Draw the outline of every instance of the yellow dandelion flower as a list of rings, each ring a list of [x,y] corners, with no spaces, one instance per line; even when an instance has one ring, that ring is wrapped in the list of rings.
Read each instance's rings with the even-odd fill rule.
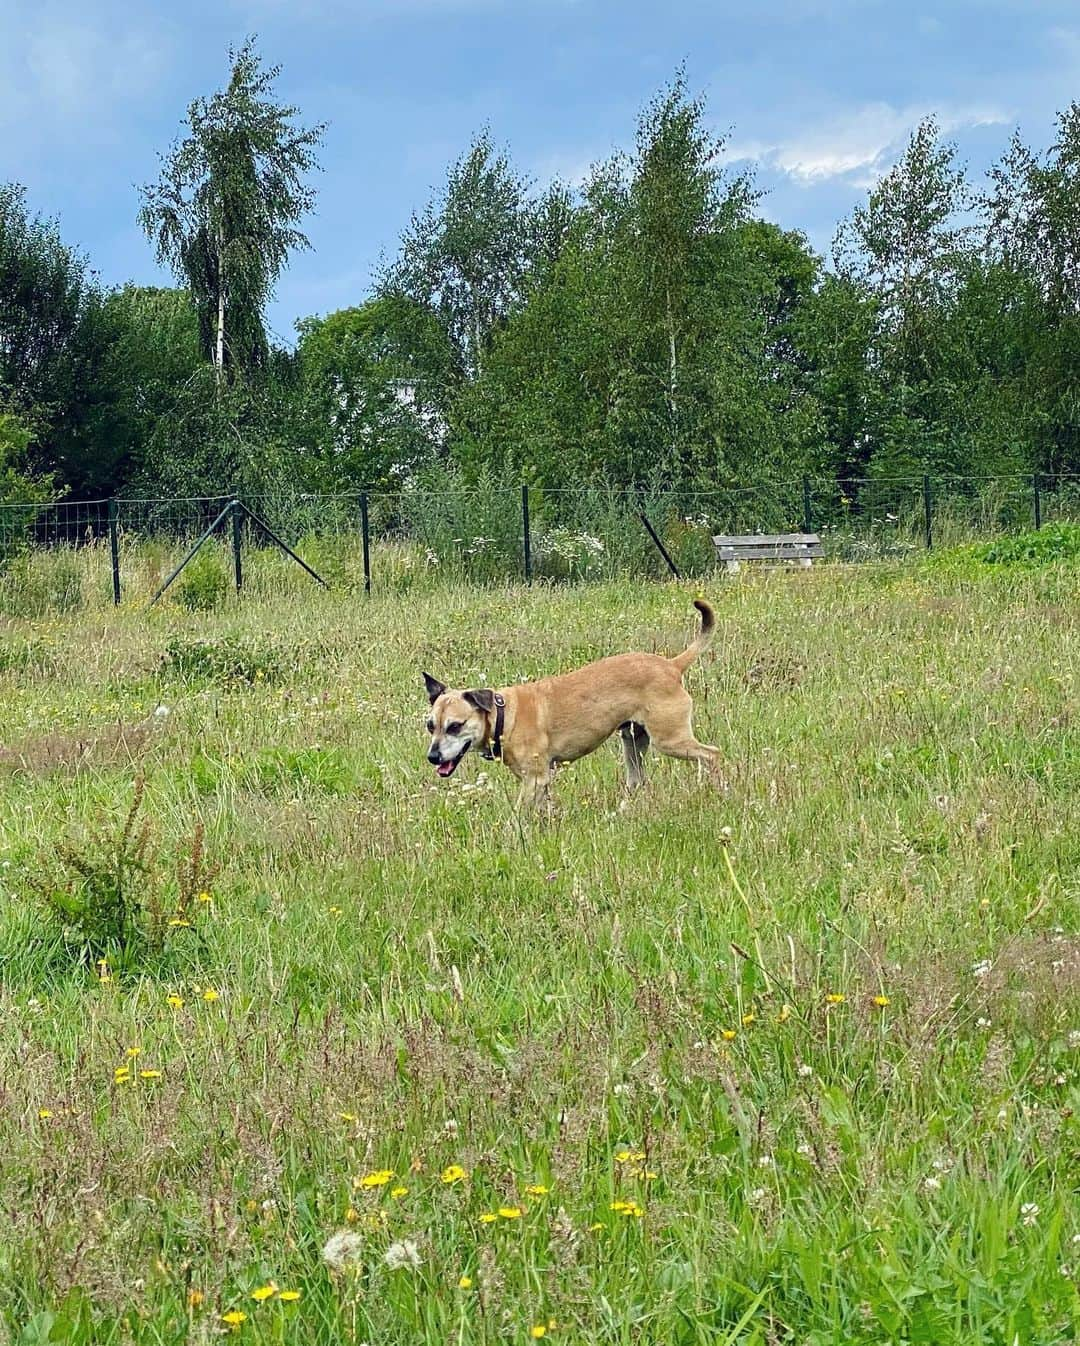
[[[277,1285],[273,1282],[269,1282],[257,1288],[251,1292],[251,1298],[257,1302],[261,1303],[274,1296],[277,1292]]]
[[[293,1288],[288,1290],[283,1290],[278,1293],[278,1300],[281,1302],[290,1303],[298,1301],[301,1297],[302,1292]]]
[[[141,1046],[134,1045],[127,1048],[126,1055],[130,1060],[141,1054],[142,1050]]]
[[[825,996],[827,1004],[835,1005],[844,1003],[846,1000],[846,995],[842,993],[830,993]]]
[[[543,1184],[530,1184],[523,1189],[527,1195],[536,1197],[548,1195],[551,1189]]]
[[[454,1184],[463,1181],[467,1175],[465,1169],[459,1165],[453,1164],[445,1167],[441,1174],[441,1181],[445,1184]]]
[[[530,1330],[530,1335],[532,1339],[541,1339],[547,1334],[547,1328],[545,1324],[535,1324]]]
[[[359,1218],[359,1214],[357,1210],[350,1205],[347,1210],[345,1215],[346,1223],[353,1224],[357,1222]]]
[[[175,994],[171,994],[166,997],[166,1002],[172,1009],[179,1009],[183,1007],[184,1002],[181,996]]]
[[[162,1077],[162,1071],[157,1069],[142,1069],[139,1073],[140,1078],[146,1080],[154,1080]]]
[[[243,1322],[247,1321],[247,1314],[242,1311],[234,1309],[229,1311],[222,1315],[222,1321],[233,1330],[237,1330]]]
[[[392,1170],[379,1170],[367,1174],[362,1178],[354,1179],[354,1188],[361,1189],[370,1189],[384,1186],[395,1176]]]
[[[178,928],[187,928],[191,926],[191,921],[183,917],[174,917],[168,923],[169,927]]]
[[[598,1221],[591,1224],[589,1227],[589,1232],[598,1232],[603,1230],[607,1227],[603,1223]]]
[[[210,892],[204,890],[199,892],[197,895],[197,901],[204,903],[210,903],[212,899]]]
[[[114,1074],[114,1082],[118,1084],[130,1081],[131,1077],[131,1071],[129,1067],[125,1066],[115,1067]]]
[[[523,1212],[521,1208],[516,1206],[502,1206],[498,1208],[498,1216],[505,1220],[515,1220],[521,1217]]]
[[[336,916],[342,914],[342,908],[339,906],[330,906],[328,909],[328,913],[333,916]]]
[[[753,1012],[748,1012],[742,1016],[742,1025],[747,1026],[754,1022],[756,1018],[756,1014]]]
[[[473,1280],[470,1276],[462,1275],[459,1279],[458,1284],[458,1288],[462,1290],[468,1290],[472,1288],[473,1284]]]
[[[358,1115],[350,1112],[342,1112],[338,1114],[342,1121],[349,1123],[354,1123],[358,1121]]]
[[[391,1199],[399,1200],[408,1194],[408,1187],[403,1185],[398,1185],[391,1189],[390,1193]]]
[[[617,1213],[623,1213],[632,1208],[633,1203],[623,1200],[617,1200],[610,1203],[609,1209]]]
[[[53,1111],[47,1108],[41,1108],[38,1112],[38,1116],[40,1120],[46,1120],[53,1117]]]
[[[212,1003],[216,1001],[220,998],[220,994],[216,989],[210,988],[205,988],[202,993],[202,1000],[208,1003]]]
[[[498,1215],[492,1212],[484,1212],[478,1217],[481,1224],[488,1224],[496,1222],[498,1218]]]
[[[258,1209],[258,1203],[253,1199],[248,1199],[245,1203],[245,1210],[250,1214],[255,1213]]]
[[[890,1003],[890,998],[884,995],[878,995],[873,998],[873,1004],[879,1008],[886,1008]]]
[[[615,1162],[622,1164],[631,1163],[638,1163],[645,1159],[645,1153],[640,1151],[632,1151],[624,1149],[615,1153],[614,1158]]]
[[[203,1292],[197,1289],[191,1289],[188,1294],[188,1304],[190,1308],[195,1309],[199,1308],[203,1304],[205,1296]]]
[[[730,1029],[721,1030],[721,1036],[724,1041],[731,1041],[735,1039],[737,1035],[736,1030]]]
[[[783,1023],[787,1022],[791,1016],[793,1011],[790,1005],[784,1004],[778,1014],[778,1022]]]

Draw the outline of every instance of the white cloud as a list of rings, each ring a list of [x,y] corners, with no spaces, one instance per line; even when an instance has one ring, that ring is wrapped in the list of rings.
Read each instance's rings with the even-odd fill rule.
[[[734,161],[754,161],[783,174],[802,185],[812,185],[839,178],[859,187],[871,186],[898,157],[913,129],[927,116],[936,115],[941,130],[947,134],[963,128],[1005,124],[1012,120],[1010,113],[990,105],[947,106],[913,105],[898,107],[882,102],[865,104],[822,123],[773,141],[730,142],[726,154]]]

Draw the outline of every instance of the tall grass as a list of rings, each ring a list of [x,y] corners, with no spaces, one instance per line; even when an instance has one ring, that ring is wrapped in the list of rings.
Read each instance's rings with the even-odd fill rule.
[[[700,735],[724,750],[729,790],[720,796],[686,764],[649,759],[650,789],[626,800],[613,747],[559,773],[553,820],[517,817],[506,771],[477,761],[446,786],[425,767],[421,668],[465,685],[504,685],[624,648],[678,650],[694,627],[689,588],[621,580],[579,588],[434,585],[325,593],[269,556],[253,557],[245,597],[206,611],[142,603],[167,561],[138,548],[126,557],[130,599],[114,612],[89,549],[78,552],[89,602],[62,617],[6,617],[0,627],[0,1088],[0,1337],[85,1344],[201,1340],[320,1343],[555,1341],[579,1343],[1061,1343],[1076,1333],[1080,1236],[1075,1188],[1080,1098],[1080,746],[1075,713],[1080,649],[1075,568],[874,566],[747,574],[709,588],[721,621],[714,649],[690,674]],[[122,830],[137,777],[162,855],[183,855],[196,831],[213,881],[164,930],[165,952],[144,966],[67,958],[63,921],[43,913],[34,884],[63,850]]]

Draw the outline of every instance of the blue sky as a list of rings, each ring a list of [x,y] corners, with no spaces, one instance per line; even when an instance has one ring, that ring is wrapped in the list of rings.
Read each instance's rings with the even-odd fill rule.
[[[133,0],[0,0],[0,178],[24,183],[34,209],[59,218],[65,239],[84,248],[105,283],[163,280],[135,223],[136,185],[156,176],[156,155],[173,141],[190,98],[217,88],[225,78],[227,46],[255,32],[266,60],[283,64],[279,91],[312,121],[329,121],[317,213],[308,225],[314,251],[296,258],[279,287],[270,314],[272,329],[290,341],[294,319],[361,301],[377,263],[482,123],[509,146],[519,167],[538,181],[580,177],[590,162],[630,143],[640,106],[684,63],[692,90],[704,92],[715,129],[729,134],[730,161],[755,165],[763,212],[826,250],[836,226],[901,150],[911,127],[926,113],[935,111],[976,174],[1001,152],[1015,124],[1038,147],[1051,140],[1054,113],[1080,94],[1080,4],[1075,0],[762,0],[744,5],[712,0],[461,0],[190,0],[185,6]]]

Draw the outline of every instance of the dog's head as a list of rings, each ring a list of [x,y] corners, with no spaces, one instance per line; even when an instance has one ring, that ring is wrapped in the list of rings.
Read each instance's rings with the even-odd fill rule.
[[[463,690],[448,690],[444,684],[424,673],[424,681],[431,708],[426,727],[431,736],[427,759],[442,777],[450,777],[471,747],[486,744],[490,730],[490,718],[495,708],[493,692],[489,689]]]

